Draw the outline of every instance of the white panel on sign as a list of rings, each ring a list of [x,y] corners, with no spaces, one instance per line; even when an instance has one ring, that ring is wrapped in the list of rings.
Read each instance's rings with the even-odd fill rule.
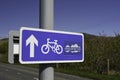
[[[14,45],[13,52],[14,50],[13,54],[19,54],[19,44],[14,44]]]

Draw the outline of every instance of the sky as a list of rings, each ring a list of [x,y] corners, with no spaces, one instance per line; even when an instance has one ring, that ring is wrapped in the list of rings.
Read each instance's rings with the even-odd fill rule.
[[[108,36],[113,36],[116,34],[114,33],[120,34],[120,0],[54,0],[54,29],[57,30],[64,31],[77,32],[90,33],[88,34],[100,35],[100,34]],[[19,30],[21,26],[28,27],[38,28],[39,26],[39,0],[0,0],[0,38],[3,37],[7,37],[10,30]]]

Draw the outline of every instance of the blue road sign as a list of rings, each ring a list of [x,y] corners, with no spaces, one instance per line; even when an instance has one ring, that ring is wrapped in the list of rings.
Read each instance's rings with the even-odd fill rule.
[[[83,62],[84,60],[84,35],[80,33],[67,32],[59,31],[48,30],[40,29],[28,28],[22,27],[20,30],[20,54],[19,59],[22,64],[26,64],[45,63],[60,63],[77,62]]]

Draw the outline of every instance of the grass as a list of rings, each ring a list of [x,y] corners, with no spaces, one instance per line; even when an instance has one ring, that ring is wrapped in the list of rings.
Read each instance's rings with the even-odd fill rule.
[[[75,70],[74,68],[72,69],[66,68],[68,69],[57,68],[59,69],[55,69],[56,72],[60,72],[73,75],[84,77],[90,78],[96,80],[120,80],[120,75],[112,74],[114,75],[112,75],[98,74],[94,72],[85,71],[79,70]],[[7,63],[8,63],[7,58],[7,54],[3,54],[5,55],[1,54],[0,61],[0,62]],[[26,65],[22,65],[25,66],[30,67],[37,68],[40,66],[35,64],[30,65],[32,64],[28,64]],[[21,65],[19,64],[17,63],[17,65]]]
[[[0,62],[7,63],[8,63],[8,59],[7,55],[8,57],[7,53],[3,54],[0,54]]]
[[[23,66],[35,68],[39,68],[39,64],[22,64],[22,67]],[[17,64],[20,65],[21,65],[21,64]]]
[[[75,68],[69,69],[70,68],[61,69],[63,68],[59,68],[54,70],[57,72],[60,72],[73,75],[77,75],[78,76],[90,78],[96,80],[120,80],[120,75],[118,74],[114,74],[110,75],[100,74],[93,72],[86,71],[78,70],[73,69]],[[8,56],[7,58],[8,54],[6,53],[4,54],[0,54],[0,62],[7,63],[8,63]],[[25,66],[30,67],[37,68],[40,66],[35,64],[30,65],[32,64],[28,64],[26,65],[22,65]],[[17,65],[21,65],[19,64],[17,63]]]
[[[77,75],[78,76],[90,78],[96,80],[120,80],[120,75],[110,75],[100,74],[92,72],[79,70],[78,72],[78,70],[70,69],[56,69],[57,72],[60,72],[68,74]]]

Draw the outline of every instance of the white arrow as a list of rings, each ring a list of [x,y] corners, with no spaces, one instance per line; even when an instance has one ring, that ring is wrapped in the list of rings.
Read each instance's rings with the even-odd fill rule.
[[[38,40],[33,36],[35,35],[31,35],[26,41],[26,45],[27,47],[30,43],[30,57],[34,57],[34,45],[38,46]]]

